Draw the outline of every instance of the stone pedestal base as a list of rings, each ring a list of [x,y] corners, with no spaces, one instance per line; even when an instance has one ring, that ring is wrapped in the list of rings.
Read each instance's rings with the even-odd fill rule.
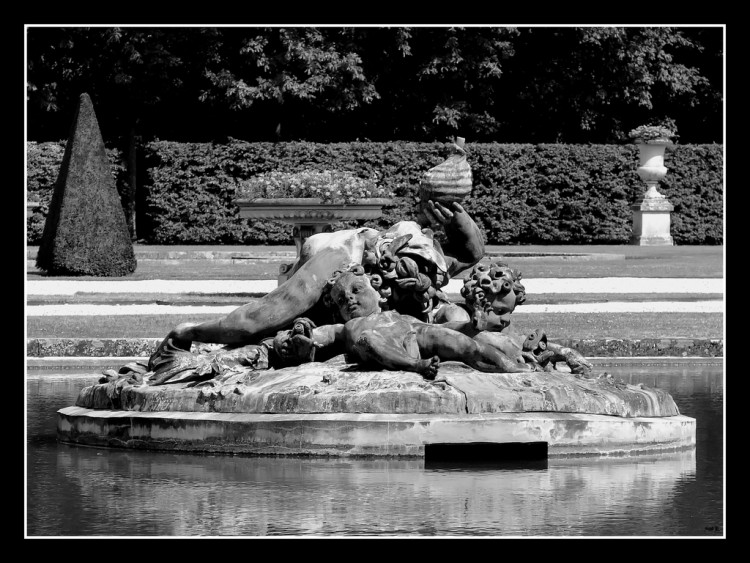
[[[673,209],[673,205],[665,198],[647,198],[643,197],[631,207],[633,211],[633,231],[630,242],[632,245],[655,246],[674,245],[673,240],[670,234],[670,213]]]
[[[578,376],[565,371],[506,373],[481,373],[459,362],[441,362],[438,381],[427,381],[418,373],[399,371],[371,371],[347,362],[343,355],[327,360],[278,369],[234,368],[212,380],[148,386],[149,375],[142,382],[117,379],[82,388],[74,406],[58,410],[58,439],[62,442],[104,447],[262,455],[381,456],[424,457],[428,445],[495,444],[546,444],[548,456],[626,455],[695,448],[695,419],[681,416],[672,396],[662,389],[629,384],[609,376]]]
[[[495,444],[546,444],[548,457],[609,456],[640,455],[691,449],[695,448],[696,419],[680,415],[656,418],[622,418],[607,415],[558,412],[494,413],[454,415],[442,414],[306,413],[276,414],[250,413],[140,412],[67,407],[57,412],[58,440],[64,443],[103,447],[161,451],[283,456],[376,457],[423,458],[428,445]]]

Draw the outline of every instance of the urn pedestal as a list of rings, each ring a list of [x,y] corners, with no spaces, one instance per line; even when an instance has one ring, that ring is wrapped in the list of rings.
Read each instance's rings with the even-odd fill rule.
[[[314,234],[331,231],[333,222],[345,220],[376,219],[382,216],[382,207],[389,202],[384,198],[371,198],[359,199],[352,203],[323,203],[320,198],[279,198],[275,199],[239,199],[235,201],[240,210],[240,217],[282,221],[293,225],[293,235],[298,259],[305,240]],[[278,284],[282,283],[288,279],[293,264],[282,264],[279,269]]]
[[[647,184],[647,191],[630,207],[633,211],[633,225],[630,243],[634,245],[648,246],[673,245],[673,240],[670,233],[672,205],[665,196],[658,191],[658,184],[665,176],[668,170],[664,165],[664,158],[665,148],[672,143],[666,139],[646,142],[637,142],[639,150],[639,166],[637,170],[638,175]]]

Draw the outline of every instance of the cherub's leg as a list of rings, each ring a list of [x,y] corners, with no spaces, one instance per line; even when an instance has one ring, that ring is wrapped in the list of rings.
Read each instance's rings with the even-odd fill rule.
[[[524,362],[520,357],[515,361],[496,348],[483,342],[480,342],[454,330],[438,325],[418,324],[416,328],[417,338],[421,355],[436,355],[443,361],[460,361],[480,371],[489,372],[507,373],[533,371],[532,367]]]
[[[240,306],[223,318],[199,323],[186,323],[179,325],[170,332],[151,357],[148,364],[150,368],[160,361],[164,349],[170,340],[174,346],[188,351],[193,341],[234,345],[242,345],[255,343],[291,325],[294,319],[304,316],[320,299],[324,286],[335,270],[347,266],[352,259],[346,248],[338,247],[323,249],[310,258],[291,278],[266,295],[254,302]]]
[[[428,379],[432,379],[436,376],[439,366],[439,360],[436,355],[426,359],[421,358],[416,335],[407,325],[405,333],[402,325],[398,324],[390,327],[366,330],[362,331],[354,343],[351,351],[364,363],[371,362],[390,370],[400,370],[418,372]]]

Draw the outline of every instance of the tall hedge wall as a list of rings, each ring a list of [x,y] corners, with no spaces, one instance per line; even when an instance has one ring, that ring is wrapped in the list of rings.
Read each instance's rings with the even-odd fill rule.
[[[232,200],[237,182],[262,172],[337,169],[368,176],[377,171],[382,177],[382,184],[396,195],[385,211],[384,218],[369,225],[381,228],[397,220],[413,218],[416,214],[418,186],[423,172],[445,160],[449,146],[441,143],[251,143],[233,140],[224,144],[155,141],[144,147],[146,208],[141,211],[140,236],[151,244],[291,244],[291,229],[283,223],[242,219]],[[482,229],[489,244],[627,244],[631,236],[632,205],[646,188],[637,175],[638,157],[635,145],[527,145],[470,143],[466,146],[475,184],[466,207]],[[676,244],[720,244],[723,239],[723,158],[721,145],[678,145],[668,148],[664,161],[669,171],[659,188],[675,207],[672,216],[672,235]],[[40,179],[43,173],[29,174],[29,190],[36,193],[50,189]],[[52,168],[47,157],[44,169]]]

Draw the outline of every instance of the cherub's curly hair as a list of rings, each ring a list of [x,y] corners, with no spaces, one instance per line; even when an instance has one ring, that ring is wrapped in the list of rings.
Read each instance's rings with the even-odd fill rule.
[[[508,266],[506,262],[496,261],[489,264],[476,264],[465,281],[461,293],[467,304],[473,308],[487,310],[491,306],[487,298],[488,293],[503,295],[513,290],[516,295],[516,305],[520,305],[526,301],[525,288],[520,282],[522,274]]]
[[[334,286],[341,277],[346,274],[351,274],[359,276],[366,276],[370,282],[371,286],[380,294],[380,299],[379,303],[381,310],[389,310],[391,293],[390,288],[383,287],[383,282],[382,277],[377,274],[367,274],[364,267],[357,263],[351,263],[346,269],[334,271],[324,287],[322,296],[324,305],[331,310],[336,311],[336,307],[331,297],[331,291]]]
[[[389,306],[405,314],[409,314],[426,321],[428,315],[440,300],[441,295],[438,288],[445,280],[445,275],[438,271],[436,265],[416,255],[409,256],[402,253],[412,238],[412,234],[406,234],[395,238],[383,250],[381,258],[377,261],[372,258],[363,262],[368,272],[382,280],[382,286],[389,294]]]
[[[410,257],[402,256],[395,259],[385,270],[378,264],[370,264],[366,267],[356,263],[351,263],[347,268],[335,271],[323,289],[323,303],[335,312],[336,308],[331,298],[331,290],[342,275],[347,274],[361,275],[367,277],[371,285],[380,295],[379,305],[382,311],[397,309],[401,312],[418,317],[427,315],[439,301],[440,293],[436,289],[431,278],[417,262]]]

